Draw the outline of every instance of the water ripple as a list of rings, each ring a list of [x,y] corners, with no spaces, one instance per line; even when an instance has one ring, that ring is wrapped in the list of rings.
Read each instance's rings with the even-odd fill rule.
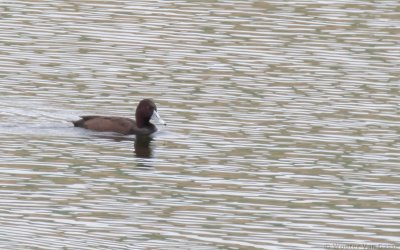
[[[362,244],[371,248],[379,246],[398,246],[399,183],[397,166],[400,145],[398,141],[399,51],[397,1],[315,1],[301,0],[293,2],[244,0],[207,2],[173,1],[35,1],[3,2],[0,7],[0,139],[1,154],[0,163],[1,193],[0,247],[6,249],[253,249],[321,249]],[[135,142],[135,137],[94,133],[72,127],[70,121],[87,114],[132,116],[137,102],[144,97],[154,98],[163,117],[169,124],[144,145]]]

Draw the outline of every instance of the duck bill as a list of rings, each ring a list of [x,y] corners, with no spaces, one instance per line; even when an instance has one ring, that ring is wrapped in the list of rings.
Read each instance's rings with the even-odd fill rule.
[[[164,121],[160,116],[156,110],[154,110],[150,120],[153,124],[161,124],[165,126],[166,126],[166,123]]]

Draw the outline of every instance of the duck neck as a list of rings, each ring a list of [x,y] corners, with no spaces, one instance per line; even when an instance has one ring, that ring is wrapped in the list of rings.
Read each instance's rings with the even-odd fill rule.
[[[136,117],[136,124],[138,128],[148,127],[152,125],[149,121],[149,120],[146,121],[145,119],[138,117]]]

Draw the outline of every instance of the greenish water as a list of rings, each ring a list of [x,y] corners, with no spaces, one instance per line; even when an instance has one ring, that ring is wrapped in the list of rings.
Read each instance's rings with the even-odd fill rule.
[[[400,247],[400,199],[399,84],[400,48],[398,36],[400,19],[398,1],[228,1],[6,1],[0,5],[0,249],[333,249],[360,246],[387,248]],[[134,136],[103,135],[72,127],[70,121],[81,115],[96,114],[132,117],[137,103],[144,97],[153,97],[167,126],[156,134],[152,141],[136,141]]]

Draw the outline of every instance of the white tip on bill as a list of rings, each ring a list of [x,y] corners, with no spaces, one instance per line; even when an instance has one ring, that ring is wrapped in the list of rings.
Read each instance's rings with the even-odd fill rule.
[[[151,122],[154,124],[161,124],[165,126],[166,126],[166,124],[164,120],[162,119],[156,110],[154,110],[150,120],[155,122]]]

